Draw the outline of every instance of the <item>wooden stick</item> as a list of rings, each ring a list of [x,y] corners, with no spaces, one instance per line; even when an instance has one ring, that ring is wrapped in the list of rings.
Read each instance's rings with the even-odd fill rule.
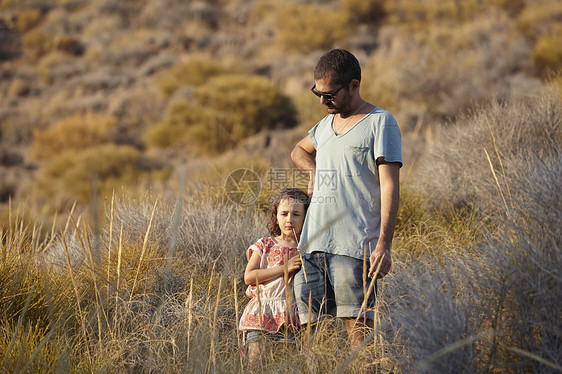
[[[307,279],[307,275],[302,255],[300,251],[297,247],[297,250],[299,254],[301,261],[301,267],[302,267],[305,280],[306,283],[308,283]],[[297,242],[297,246],[299,245],[299,240],[295,231],[293,227],[293,231],[295,238],[295,239]]]

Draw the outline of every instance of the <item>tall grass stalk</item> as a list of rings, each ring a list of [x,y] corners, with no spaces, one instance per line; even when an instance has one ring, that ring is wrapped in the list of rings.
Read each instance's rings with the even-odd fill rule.
[[[21,315],[19,316],[17,324],[14,333],[6,350],[2,364],[0,367],[2,370],[2,374],[6,372],[5,365],[6,361],[10,354],[17,339],[17,337],[21,329],[26,314],[33,295],[34,289],[32,289],[27,298],[22,311]]]
[[[502,159],[499,152],[495,136],[490,122],[488,117],[486,115],[486,119],[490,133],[491,134],[495,152],[501,167],[502,172],[504,180],[504,181],[508,181],[503,163]],[[510,183],[506,183],[507,193],[508,197],[511,199],[512,197],[509,184]]]
[[[235,316],[235,320],[236,326],[238,326],[237,322],[239,321],[239,314],[238,293],[238,288],[237,283],[238,283],[236,278],[234,278],[233,281],[233,292],[234,300]],[[237,339],[237,345],[238,347],[242,347],[242,345],[240,339],[240,334],[237,329],[236,337]],[[242,355],[240,355],[240,367],[242,372],[243,372],[244,364]]]
[[[158,201],[159,200],[157,200],[154,205],[148,226],[145,234],[141,253],[138,264],[137,271],[136,271],[131,292],[134,292],[136,287],[138,277],[140,270],[145,254],[148,242],[148,240],[153,221],[155,214]]]
[[[123,246],[123,224],[121,224],[119,240],[118,253],[118,257],[116,270],[116,274],[117,278],[116,281],[115,304],[114,330],[115,332],[117,329],[117,320],[119,313],[119,297],[121,277],[121,266]]]
[[[186,353],[188,363],[190,359],[191,337],[191,332],[193,317],[192,307],[193,305],[193,278],[191,278],[190,281],[190,285],[188,298],[186,299],[187,319],[187,351]]]
[[[92,363],[92,357],[89,346],[88,342],[88,338],[86,334],[86,328],[85,315],[82,310],[81,303],[81,299],[80,292],[78,288],[71,262],[67,244],[63,234],[61,235],[61,239],[65,250],[68,268],[72,283],[76,299],[76,305],[78,309],[78,317],[80,321],[81,325],[81,331],[83,335],[83,343],[85,347],[88,365]]]
[[[216,302],[213,315],[212,323],[210,327],[211,331],[211,340],[210,355],[212,362],[211,369],[215,370],[217,366],[215,350],[217,329],[217,316],[220,302],[220,298],[222,285],[222,276],[219,276],[219,283],[216,298]]]
[[[115,192],[113,189],[112,194],[112,196],[110,206],[110,211],[109,230],[108,247],[107,252],[108,250],[107,257],[108,258],[107,265],[107,278],[109,281],[111,274],[111,261],[112,249],[113,237],[114,215]]]

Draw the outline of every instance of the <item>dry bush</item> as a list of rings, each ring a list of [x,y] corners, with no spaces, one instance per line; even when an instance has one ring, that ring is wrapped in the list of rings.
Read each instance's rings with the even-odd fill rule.
[[[514,37],[515,27],[510,19],[502,16],[494,17],[484,16],[457,27],[454,31],[449,27],[434,27],[429,33],[424,33],[423,37],[406,43],[411,47],[401,53],[403,65],[399,65],[400,71],[388,85],[400,99],[402,106],[406,106],[408,102],[423,106],[424,120],[432,124],[454,116],[480,103],[488,101],[492,97],[510,94],[525,94],[537,92],[541,83],[529,77],[533,71],[530,48],[523,37]],[[502,55],[501,59],[496,58],[498,54]]]
[[[472,372],[476,373],[499,372],[518,372],[551,373],[558,372],[562,364],[558,353],[562,347],[560,315],[562,303],[557,291],[562,287],[561,212],[562,153],[558,152],[554,157],[526,156],[532,167],[523,167],[509,176],[509,185],[513,195],[508,201],[508,207],[497,204],[497,214],[490,223],[479,227],[480,234],[465,243],[458,240],[446,242],[435,241],[434,235],[440,235],[438,230],[417,230],[408,235],[400,228],[395,243],[394,270],[384,283],[382,311],[386,327],[383,337],[387,341],[388,355],[394,358],[396,372]],[[417,214],[416,227],[431,226],[433,221],[427,211],[425,215]],[[477,216],[460,222],[450,222],[449,231],[466,224],[473,225],[478,221]],[[427,250],[420,255],[412,252],[419,241],[429,243]]]
[[[556,26],[559,19],[562,14],[562,6],[559,2],[546,0],[535,0],[529,3],[516,15],[516,21],[519,29],[529,38],[533,40],[543,35],[553,31]]]
[[[73,58],[69,58],[67,55],[60,51],[56,50],[57,51],[51,51],[40,58],[36,65],[37,72],[45,85],[52,85],[56,83],[64,83],[76,76],[78,76],[87,70],[87,67],[79,60]]]
[[[80,56],[84,54],[85,50],[85,46],[84,45],[77,36],[67,35],[57,35],[54,39],[54,48],[65,53],[76,56]]]
[[[106,64],[123,67],[126,71],[131,66],[137,67],[149,61],[153,57],[157,55],[159,51],[163,50],[170,46],[175,40],[174,35],[166,31],[162,31],[146,29],[133,29],[129,32],[125,31],[131,29],[118,29],[115,33],[115,37],[111,39],[109,45],[103,45],[96,51],[99,55],[97,57],[102,59]]]
[[[22,32],[26,32],[30,30],[34,27],[38,25],[41,19],[41,9],[32,8],[30,9],[26,9],[19,12],[17,16],[17,25],[18,29]]]
[[[445,0],[434,0],[421,2],[416,0],[400,0],[398,1],[385,1],[384,9],[388,13],[385,22],[393,24],[399,24],[411,29],[426,29],[428,25],[447,24],[449,25],[467,21],[472,19],[484,10],[484,6],[480,2],[473,0],[465,1]]]
[[[31,90],[30,86],[27,81],[21,78],[17,77],[17,78],[13,79],[9,87],[7,94],[7,96],[13,98],[22,96],[26,96],[30,91]]]
[[[535,66],[541,76],[547,77],[549,73],[562,71],[562,25],[558,25],[553,32],[542,36],[537,41],[532,52]]]
[[[394,356],[396,372],[404,373],[417,372],[425,373],[450,372],[474,372],[475,356],[478,352],[473,351],[470,344],[454,347],[455,344],[470,336],[474,328],[469,317],[474,310],[471,306],[472,289],[466,289],[466,284],[462,276],[466,275],[459,256],[454,255],[450,258],[440,259],[433,258],[428,254],[426,259],[404,262],[396,261],[394,274],[384,282],[389,285],[385,288],[384,295],[390,295],[387,299],[387,335],[384,337],[394,344],[389,346],[390,356]],[[435,354],[440,352],[446,352],[442,356]]]
[[[111,194],[111,190],[134,190],[146,178],[157,180],[165,178],[170,171],[158,165],[152,164],[141,155],[140,151],[130,146],[109,144],[103,144],[79,150],[67,150],[47,160],[35,176],[34,192],[41,201],[48,200],[48,205],[60,211],[70,208],[75,201],[81,204],[88,204],[95,197],[105,197]]]
[[[86,73],[81,77],[79,79],[81,90],[84,96],[100,92],[113,92],[119,87],[123,87],[129,85],[133,79],[130,75],[123,73],[116,69],[108,68],[101,68],[91,73]]]
[[[562,198],[559,186],[562,181],[562,153],[558,150],[558,154],[551,158],[534,154],[529,156],[531,167],[524,167],[517,171],[511,189],[515,193],[509,201],[505,216],[498,218],[501,230],[488,236],[488,251],[497,251],[492,261],[494,273],[502,276],[506,290],[502,293],[505,299],[496,298],[501,303],[497,306],[504,309],[505,334],[496,343],[500,350],[505,343],[505,356],[512,359],[514,370],[541,373],[557,372],[554,367],[562,368],[562,361],[559,354],[562,348],[562,337],[556,332],[562,330],[560,315],[562,308],[562,301],[557,293],[562,288],[562,229],[560,225],[562,208]],[[540,357],[543,362],[534,357]]]
[[[35,28],[24,35],[22,39],[22,43],[25,50],[27,54],[31,60],[35,60],[52,50],[53,46],[53,36],[49,33],[44,31],[39,28]]]
[[[161,98],[156,87],[152,85],[143,85],[143,86],[113,95],[106,113],[116,119],[115,133],[113,137],[115,142],[119,144],[142,145],[142,137],[149,124],[156,122],[160,117],[165,108],[165,102]]]
[[[57,259],[63,260],[60,270],[67,269],[64,243],[70,252],[78,254],[78,261],[74,263],[74,285],[68,289],[76,288],[82,315],[75,338],[78,347],[86,343],[91,347],[77,349],[63,357],[72,365],[119,369],[124,372],[153,371],[182,372],[186,369],[204,371],[211,367],[227,372],[235,372],[240,365],[239,336],[236,331],[237,317],[243,301],[243,290],[240,284],[247,246],[262,236],[265,225],[258,215],[239,206],[202,200],[188,194],[181,201],[148,199],[141,201],[126,199],[116,201],[113,209],[107,206],[109,222],[97,238],[89,229],[78,224],[80,239],[74,230],[69,230],[63,243],[60,237],[43,251],[41,263],[48,264]],[[61,326],[54,335],[62,334],[70,326]]]
[[[516,193],[509,188],[512,176],[517,177],[520,170],[533,170],[536,166],[531,163],[533,154],[545,160],[557,156],[562,144],[561,120],[562,115],[559,97],[555,94],[547,94],[537,97],[515,97],[497,101],[481,107],[457,122],[456,126],[443,132],[443,138],[427,156],[420,169],[420,182],[423,189],[433,201],[450,203],[457,207],[469,205],[478,211],[487,214],[497,209],[499,203]]]
[[[486,3],[490,4],[504,10],[512,17],[516,16],[525,8],[526,4],[526,0],[486,0]]]
[[[198,86],[203,84],[209,79],[214,76],[223,74],[231,70],[225,66],[223,62],[218,61],[209,56],[202,55],[190,58],[188,61],[172,66],[169,70],[161,72],[160,88],[166,96],[170,96],[177,91],[185,87]]]
[[[65,151],[78,151],[87,148],[111,142],[112,138],[112,133],[115,126],[115,119],[112,117],[91,113],[81,115],[77,115],[64,119],[45,129],[36,129],[33,133],[33,142],[31,146],[31,155],[36,160],[44,160],[60,154]]]
[[[222,9],[216,1],[200,2],[186,2],[175,0],[165,2],[157,1],[145,4],[142,9],[139,18],[141,25],[149,29],[156,29],[177,30],[178,25],[187,25],[183,27],[189,28],[193,25],[197,24],[200,29],[199,35],[204,30],[215,31],[220,23],[227,16],[221,12]]]
[[[163,256],[178,256],[201,270],[206,269],[210,270],[214,267],[226,276],[241,276],[245,267],[244,251],[248,246],[267,233],[264,218],[250,208],[230,203],[212,201],[213,197],[197,198],[188,194],[177,201],[156,201],[150,205],[145,201],[124,200],[115,204],[113,232],[118,232],[123,224],[123,236],[127,241],[138,242],[143,238],[151,218],[154,205],[156,208],[149,239],[160,251]]]
[[[296,52],[302,52],[317,49],[328,49],[338,42],[343,41],[349,32],[348,17],[347,13],[339,12],[327,6],[321,5],[298,4],[294,3],[285,5],[277,11],[276,30],[276,42],[282,50]]]
[[[483,15],[475,20],[452,26],[434,25],[427,31],[410,33],[399,26],[382,26],[379,31],[378,48],[369,56],[365,58],[364,77],[371,77],[362,81],[362,94],[367,99],[399,116],[401,128],[406,131],[415,131],[449,121],[456,116],[494,97],[506,95],[518,95],[538,93],[544,84],[533,76],[534,70],[530,47],[524,37],[518,35],[514,21],[501,14]],[[502,55],[502,59],[497,58],[498,53]]]
[[[559,311],[562,307],[558,292],[562,284],[560,239],[562,155],[560,151],[560,106],[555,94],[537,98],[512,98],[501,103],[493,103],[459,122],[454,135],[443,140],[447,145],[436,151],[439,161],[431,157],[431,167],[424,167],[422,173],[431,176],[434,182],[424,188],[429,200],[412,199],[411,192],[402,203],[395,248],[395,273],[386,280],[385,294],[393,297],[385,299],[388,316],[387,336],[391,356],[397,358],[397,372],[525,372],[548,373],[559,371],[562,340],[554,331],[561,331]],[[445,237],[435,225],[435,214],[422,208],[424,200],[431,206],[470,205],[486,216],[470,214],[459,221],[445,221],[438,226],[445,228]],[[493,176],[483,148],[488,150],[497,180]],[[488,120],[492,128],[498,152],[496,155]],[[447,236],[455,239],[442,241]],[[468,240],[459,239],[464,235]]]
[[[384,7],[384,0],[340,0],[341,7],[347,13],[350,20],[354,22],[360,22],[376,24],[382,20],[386,15]]]

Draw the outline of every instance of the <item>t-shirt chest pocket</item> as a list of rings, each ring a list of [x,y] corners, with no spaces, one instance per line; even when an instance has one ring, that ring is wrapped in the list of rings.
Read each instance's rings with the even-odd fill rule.
[[[367,159],[369,148],[365,147],[352,146],[346,145],[344,151],[344,156],[342,160],[341,167],[342,172],[344,176],[360,176]]]

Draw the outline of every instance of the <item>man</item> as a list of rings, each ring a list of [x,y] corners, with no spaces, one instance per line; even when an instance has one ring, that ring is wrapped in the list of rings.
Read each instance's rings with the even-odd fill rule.
[[[291,154],[294,163],[310,176],[309,191],[311,204],[306,217],[299,245],[303,258],[302,268],[295,276],[294,285],[301,324],[314,323],[324,314],[331,314],[344,319],[351,345],[355,347],[361,343],[369,328],[373,326],[375,293],[372,286],[369,294],[370,279],[364,276],[380,278],[386,275],[391,267],[391,247],[399,201],[399,170],[402,165],[401,138],[399,127],[391,114],[363,100],[360,95],[361,69],[358,60],[348,51],[335,49],[324,54],[318,62],[314,71],[314,84],[312,91],[327,108],[328,115],[313,127],[307,136],[298,142]]]

